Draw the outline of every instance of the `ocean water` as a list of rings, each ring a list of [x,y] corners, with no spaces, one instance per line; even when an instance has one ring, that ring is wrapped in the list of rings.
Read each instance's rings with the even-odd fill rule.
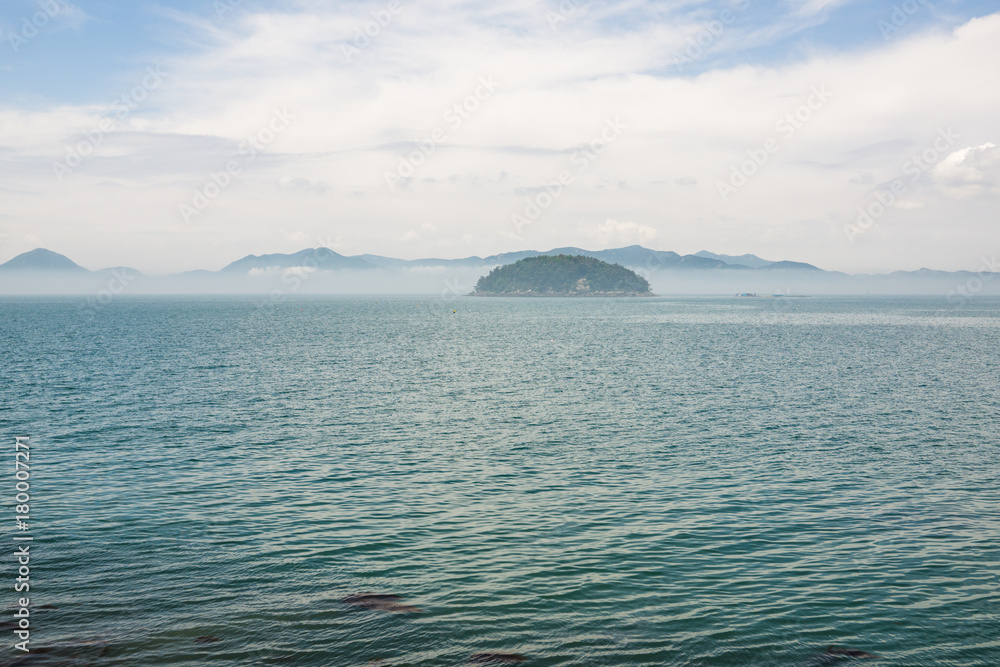
[[[803,666],[846,664],[996,666],[1000,660],[1000,299],[978,298],[955,310],[942,299],[840,298],[452,299],[380,298],[119,298],[89,311],[78,298],[0,300],[0,434],[5,442],[8,552],[14,553],[14,436],[31,436],[31,656],[18,658],[13,631],[4,626],[0,664],[151,665],[460,666],[484,651],[521,654],[525,665]],[[343,603],[345,596],[367,593],[396,595],[422,612],[392,613]],[[14,558],[5,557],[4,622],[15,617]],[[878,654],[878,661],[827,654],[829,645]]]

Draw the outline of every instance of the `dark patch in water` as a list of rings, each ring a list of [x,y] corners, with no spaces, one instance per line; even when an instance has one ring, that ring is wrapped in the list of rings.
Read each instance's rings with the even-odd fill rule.
[[[840,648],[833,645],[826,648],[826,654],[833,656],[866,659],[878,659],[880,656],[856,649]]]
[[[368,602],[383,601],[397,601],[402,599],[402,597],[398,595],[388,594],[369,594],[349,595],[341,601],[347,604],[363,604]]]
[[[364,594],[358,594],[343,598],[342,602],[346,604],[374,610],[383,611],[391,613],[419,613],[423,611],[422,609],[417,607],[403,604],[399,601],[403,598],[398,595]]]
[[[202,644],[216,643],[222,641],[220,638],[213,636],[199,636],[194,639],[195,643]]]

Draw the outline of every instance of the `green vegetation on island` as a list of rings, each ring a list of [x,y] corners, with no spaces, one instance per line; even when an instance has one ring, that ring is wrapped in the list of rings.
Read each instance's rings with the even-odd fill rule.
[[[649,282],[634,272],[618,264],[610,264],[591,257],[563,255],[544,255],[522,259],[514,263],[498,267],[479,280],[471,296],[651,296]]]

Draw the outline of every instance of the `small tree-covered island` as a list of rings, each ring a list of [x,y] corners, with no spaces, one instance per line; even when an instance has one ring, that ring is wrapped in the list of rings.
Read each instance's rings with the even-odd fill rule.
[[[610,264],[591,257],[562,255],[544,255],[523,259],[511,264],[498,267],[480,279],[470,296],[595,296],[599,297],[642,296],[653,296],[647,280],[619,264]]]

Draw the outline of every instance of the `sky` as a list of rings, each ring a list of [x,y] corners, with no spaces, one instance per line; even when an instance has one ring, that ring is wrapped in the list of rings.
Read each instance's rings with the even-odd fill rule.
[[[344,254],[454,258],[570,245],[595,250],[636,244],[686,254],[702,250],[800,261],[851,273],[918,269],[979,270],[1000,248],[1000,2],[801,0],[777,1],[502,0],[254,1],[5,0],[0,7],[0,262],[38,246],[62,253],[90,269],[126,265],[150,274],[221,267],[242,256],[325,246]]]

